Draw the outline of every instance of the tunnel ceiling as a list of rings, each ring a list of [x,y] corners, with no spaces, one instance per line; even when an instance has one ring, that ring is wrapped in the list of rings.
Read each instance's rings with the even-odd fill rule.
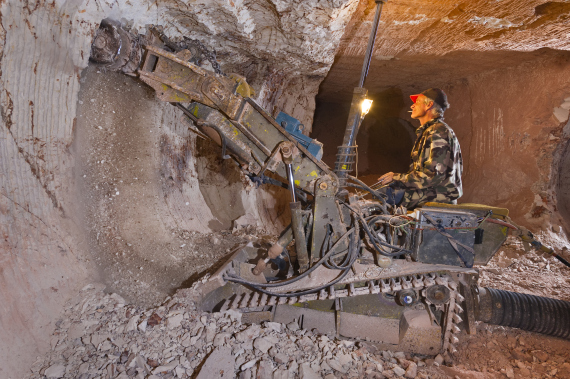
[[[569,21],[570,3],[526,0],[468,1],[460,3],[453,1],[429,1],[399,0],[386,2],[384,6],[366,87],[373,92],[392,86],[406,87],[438,85],[491,69],[515,65],[533,59],[552,50],[570,50],[570,32]],[[340,42],[334,63],[329,74],[322,84],[318,99],[322,101],[343,102],[351,96],[352,89],[357,85],[375,10],[375,4],[372,0],[361,2],[351,19]]]

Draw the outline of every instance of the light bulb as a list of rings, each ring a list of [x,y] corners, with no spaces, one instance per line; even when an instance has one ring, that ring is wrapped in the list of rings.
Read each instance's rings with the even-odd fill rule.
[[[373,100],[369,99],[364,99],[361,105],[362,116],[365,116],[369,111],[371,107]]]

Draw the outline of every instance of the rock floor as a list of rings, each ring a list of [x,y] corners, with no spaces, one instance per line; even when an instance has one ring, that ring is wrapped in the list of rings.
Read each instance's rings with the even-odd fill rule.
[[[155,379],[164,378],[274,378],[459,378],[570,378],[570,341],[498,326],[478,324],[478,333],[473,336],[463,334],[452,362],[443,360],[441,356],[418,356],[405,353],[379,350],[372,344],[334,339],[303,330],[295,323],[284,325],[277,323],[243,324],[239,313],[233,311],[211,314],[198,311],[195,306],[197,281],[192,287],[180,290],[156,307],[146,308],[128,303],[116,293],[106,293],[103,284],[88,285],[66,307],[51,340],[52,350],[36,360],[27,378],[78,378],[82,379],[127,378]],[[527,253],[514,240],[510,239],[502,250],[481,272],[480,285],[569,300],[567,269],[553,259],[533,252]]]

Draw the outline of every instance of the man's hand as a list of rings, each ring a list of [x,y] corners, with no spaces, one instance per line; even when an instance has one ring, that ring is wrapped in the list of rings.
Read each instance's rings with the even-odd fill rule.
[[[388,172],[380,177],[378,180],[381,185],[387,185],[393,181],[394,172]]]

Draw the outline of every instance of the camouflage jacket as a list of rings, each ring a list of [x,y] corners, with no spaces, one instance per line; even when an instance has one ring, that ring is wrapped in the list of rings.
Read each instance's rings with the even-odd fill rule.
[[[428,202],[454,203],[463,194],[461,177],[463,169],[463,162],[459,143],[455,134],[451,128],[443,122],[443,118],[436,118],[419,127],[416,132],[417,137],[411,153],[411,161],[410,170],[403,174],[395,174],[393,179],[396,185],[406,191],[401,205],[411,209]]]

